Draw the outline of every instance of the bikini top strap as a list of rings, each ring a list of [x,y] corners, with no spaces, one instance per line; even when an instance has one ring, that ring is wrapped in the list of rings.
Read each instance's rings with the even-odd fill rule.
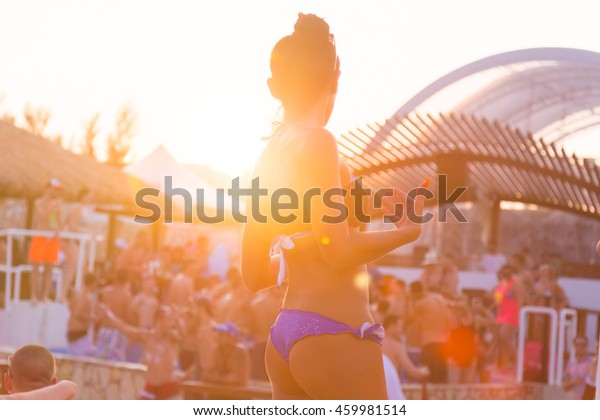
[[[270,254],[271,256],[279,254],[280,256],[279,271],[278,273],[277,284],[279,288],[283,282],[285,278],[286,272],[287,267],[285,257],[285,251],[289,250],[294,249],[295,245],[293,239],[302,236],[307,235],[313,233],[309,231],[300,232],[289,235],[279,235],[275,237],[272,245]]]

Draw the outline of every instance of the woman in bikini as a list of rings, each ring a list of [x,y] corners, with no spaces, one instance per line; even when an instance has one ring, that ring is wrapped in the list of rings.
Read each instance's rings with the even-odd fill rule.
[[[270,64],[272,75],[268,82],[272,95],[283,103],[284,121],[271,138],[256,165],[252,178],[269,192],[258,200],[259,214],[268,215],[266,222],[249,216],[244,228],[242,243],[242,275],[246,286],[255,291],[274,286],[287,277],[288,288],[282,309],[272,329],[265,351],[266,364],[275,399],[387,399],[381,344],[384,328],[373,322],[368,305],[368,280],[365,264],[379,258],[394,249],[417,239],[421,232],[420,225],[401,219],[394,230],[362,232],[340,216],[340,206],[346,205],[343,196],[334,194],[325,197],[327,191],[352,184],[351,173],[339,158],[336,139],[325,128],[333,108],[340,70],[335,44],[327,23],[314,15],[300,14],[293,34],[283,38],[273,48]],[[394,188],[394,195],[384,200],[384,208],[408,201],[405,194]],[[414,199],[415,214],[422,212],[423,199]],[[315,188],[320,189],[322,196],[314,194]],[[254,208],[249,200],[246,209]]]

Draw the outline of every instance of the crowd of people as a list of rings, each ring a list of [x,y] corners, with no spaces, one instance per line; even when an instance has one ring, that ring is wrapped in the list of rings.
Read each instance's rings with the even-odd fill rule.
[[[62,294],[57,299],[68,303],[70,312],[67,328],[68,353],[74,356],[94,357],[114,361],[142,362],[148,367],[143,398],[172,398],[180,395],[179,383],[186,378],[233,384],[244,384],[250,379],[267,380],[264,357],[272,326],[280,312],[287,284],[253,293],[244,286],[240,271],[234,267],[221,276],[208,269],[212,248],[208,237],[202,235],[184,246],[153,249],[148,232],[141,229],[128,246],[120,249],[102,272],[86,274],[81,289],[73,290],[77,246],[71,240],[60,246],[65,256]],[[527,248],[508,257],[500,253],[496,244],[492,242],[477,267],[483,272],[496,272],[498,284],[486,293],[463,293],[458,290],[458,268],[451,258],[426,258],[420,278],[409,283],[390,275],[381,275],[374,266],[370,268],[369,302],[371,314],[386,330],[382,344],[388,389],[397,389],[396,397],[403,398],[402,390],[389,379],[397,377],[397,383],[426,382],[457,384],[491,382],[496,374],[514,378],[519,311],[525,305],[547,306],[558,310],[569,306],[568,297],[558,282],[556,269],[551,264],[537,264]],[[92,195],[84,189],[65,217],[59,216],[60,184],[50,181],[43,195],[36,203],[34,227],[44,230],[80,232]],[[58,241],[56,237],[34,237],[29,250],[29,261],[43,266],[43,270],[34,269],[29,290],[31,302],[47,300],[51,292],[49,272],[57,261]],[[525,380],[546,381],[548,324],[543,316],[534,315],[530,321],[525,349]],[[564,375],[565,390],[570,398],[581,398],[594,372],[594,362],[587,337],[579,335],[574,339],[575,356],[568,362]]]
[[[224,278],[206,273],[209,253],[207,238],[203,235],[183,249],[151,252],[143,230],[115,261],[114,273],[100,278],[91,272],[85,276],[83,288],[73,292],[69,300],[70,315],[67,328],[68,350],[70,355],[93,357],[114,361],[142,362],[147,366],[145,387],[142,397],[163,399],[180,396],[179,383],[185,379],[201,379],[206,381],[231,384],[245,384],[249,379],[267,380],[264,362],[264,351],[270,328],[277,317],[286,288],[273,288],[254,294],[244,286],[239,269],[233,267],[228,270]]]
[[[82,288],[68,293],[70,314],[67,327],[68,353],[73,356],[92,357],[113,361],[125,361],[146,364],[146,384],[140,397],[147,399],[180,398],[180,382],[187,379],[243,386],[251,379],[268,380],[264,359],[269,334],[282,305],[287,283],[252,294],[244,285],[238,268],[230,268],[224,278],[206,272],[210,250],[208,237],[202,235],[183,249],[152,251],[143,230],[120,255],[109,275],[86,273]],[[522,255],[515,254],[502,264],[497,272],[498,284],[487,293],[465,293],[458,290],[458,269],[449,258],[425,261],[420,279],[408,283],[391,275],[381,274],[375,266],[369,269],[370,285],[369,296],[371,315],[386,329],[382,345],[389,397],[404,398],[400,384],[419,382],[458,384],[491,382],[495,372],[514,372],[516,360],[516,334],[519,327],[519,308],[525,305],[547,306],[558,309],[569,306],[566,294],[557,283],[556,272],[551,265],[528,265]],[[597,359],[590,353],[589,342],[584,334],[574,338],[575,354],[565,367],[564,388],[569,398],[581,399],[593,383]],[[542,319],[533,317],[527,345],[540,351],[526,351],[526,379],[539,381],[543,372],[541,346],[545,326]],[[56,384],[54,361],[38,346],[31,346],[28,351],[21,350],[11,359],[12,374],[19,371],[14,364],[35,357],[45,362],[36,364],[47,370],[43,374],[24,368],[42,386]],[[18,382],[5,384],[5,389],[15,392],[32,391],[35,387],[19,387]]]
[[[520,327],[527,329],[524,359],[524,380],[546,382],[547,368],[546,344],[549,338],[549,324],[543,314],[530,317],[528,326],[520,326],[519,311],[524,305],[550,307],[558,311],[569,306],[567,295],[558,283],[556,269],[550,264],[537,264],[521,254],[514,254],[507,259],[503,256],[494,259],[498,266],[497,283],[492,290],[458,290],[458,269],[449,257],[426,262],[420,278],[407,285],[405,281],[373,270],[370,295],[373,316],[386,326],[386,338],[384,342],[384,353],[390,357],[403,380],[408,382],[425,378],[432,383],[464,384],[469,383],[482,383],[515,378],[517,357],[517,332]],[[574,339],[575,352],[564,373],[565,388],[570,398],[582,399],[586,378],[595,377],[595,366],[587,336],[579,334]],[[394,345],[385,342],[393,339]]]

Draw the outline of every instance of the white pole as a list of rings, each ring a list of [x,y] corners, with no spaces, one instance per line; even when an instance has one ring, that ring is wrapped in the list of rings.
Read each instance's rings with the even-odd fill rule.
[[[8,231],[7,236],[6,263],[5,286],[5,310],[9,310],[11,299],[12,271],[13,253],[12,235]]]
[[[596,400],[600,400],[600,354],[596,354],[597,365],[596,370],[596,389],[595,398]],[[599,340],[597,348],[597,353],[600,353],[600,337],[599,335]]]
[[[95,267],[95,261],[96,245],[96,241],[95,237],[92,237],[91,241],[90,239],[90,244],[88,258],[88,270],[89,272],[93,272]]]
[[[525,342],[527,315],[527,307],[523,307],[520,312],[519,318],[518,339],[517,362],[517,382],[521,384],[523,380],[524,368],[524,352]]]
[[[556,348],[558,324],[558,317],[556,309],[551,308],[532,306],[525,306],[520,311],[519,337],[517,359],[517,382],[521,383],[523,381],[524,367],[524,359],[525,337],[526,332],[525,327],[527,318],[530,313],[537,314],[549,315],[551,322],[551,333],[549,345],[548,385],[555,385],[556,352]]]
[[[572,309],[565,308],[560,310],[558,332],[558,346],[557,357],[558,357],[556,369],[556,385],[562,386],[564,365],[564,358],[565,342],[569,343],[570,357],[572,360],[574,351],[573,349],[574,329],[576,330],[577,322],[577,312]],[[571,316],[571,321],[566,319]]]
[[[75,290],[79,290],[81,288],[83,277],[84,262],[85,254],[85,242],[82,238],[78,242],[78,254],[76,274],[75,285]]]
[[[549,346],[549,352],[548,379],[548,385],[556,385],[555,379],[556,359],[556,350],[558,323],[558,316],[556,310],[552,309],[550,313],[551,323],[551,334]]]

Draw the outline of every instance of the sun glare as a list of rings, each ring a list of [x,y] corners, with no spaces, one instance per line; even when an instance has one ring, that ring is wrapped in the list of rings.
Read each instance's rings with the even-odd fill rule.
[[[219,98],[214,98],[193,110],[190,123],[191,130],[190,137],[193,143],[190,147],[177,153],[177,158],[183,162],[201,162],[210,164],[213,169],[236,176],[251,169],[265,144],[261,139],[270,133],[270,122],[266,112],[260,112],[268,108],[262,104],[255,103],[246,98],[232,95],[227,95]]]

